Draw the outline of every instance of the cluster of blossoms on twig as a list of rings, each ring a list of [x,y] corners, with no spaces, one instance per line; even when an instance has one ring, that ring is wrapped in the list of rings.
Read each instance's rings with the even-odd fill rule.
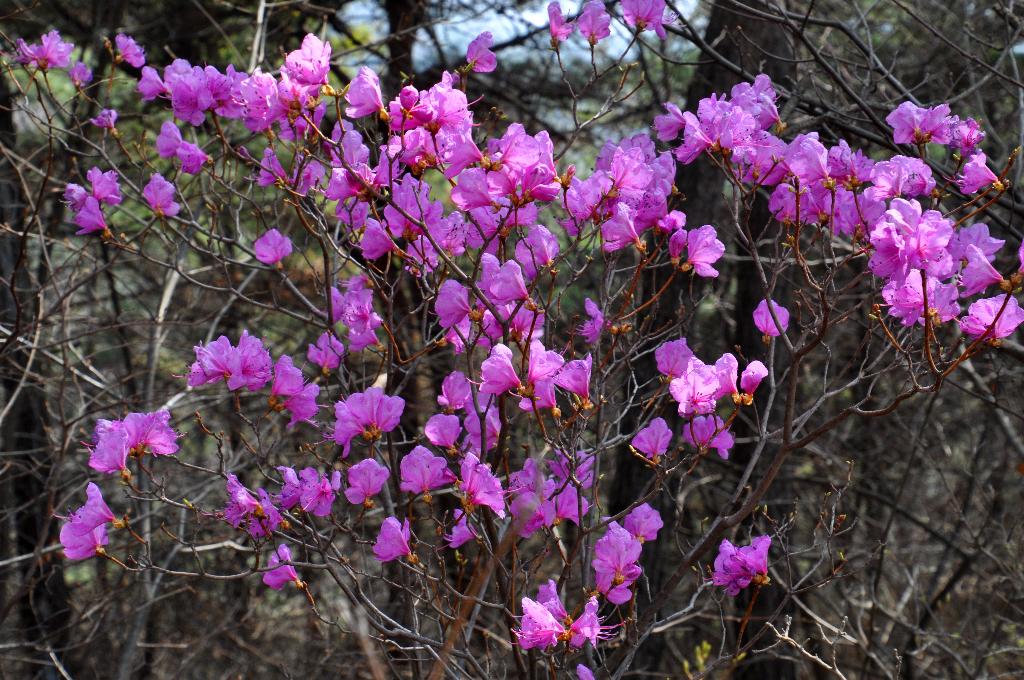
[[[955,186],[979,206],[1006,190],[1005,174],[988,170],[977,123],[950,116],[948,107],[921,108],[905,102],[889,118],[896,143],[946,146],[957,153],[957,174],[938,184],[923,154],[873,161],[843,141],[828,149],[813,132],[785,142],[781,135],[775,88],[765,75],[698,103],[695,114],[670,104],[653,123],[661,147],[647,133],[607,143],[587,176],[572,165],[557,167],[550,135],[513,123],[498,137],[477,136],[473,109],[464,90],[469,73],[487,73],[497,67],[490,33],[470,43],[466,67],[424,90],[408,85],[388,100],[376,74],[364,66],[342,91],[328,84],[332,46],[309,34],[276,73],[225,71],[176,60],[160,72],[146,64],[143,50],[125,35],[115,41],[120,60],[140,70],[136,90],[145,101],[166,102],[174,119],[163,122],[151,150],[167,174],[152,173],[140,196],[159,220],[175,220],[189,204],[181,188],[187,176],[210,172],[219,161],[193,134],[208,121],[234,122],[271,140],[261,154],[241,146],[226,151],[251,171],[251,182],[278,192],[284,202],[316,199],[332,205],[346,242],[365,262],[391,262],[432,293],[431,322],[439,349],[465,360],[467,371],[451,371],[439,386],[438,409],[399,458],[385,453],[400,429],[407,402],[380,386],[333,394],[319,380],[341,370],[354,353],[377,351],[391,340],[371,281],[362,274],[329,283],[305,359],[317,369],[309,376],[294,356],[279,354],[247,330],[194,347],[195,360],[186,376],[190,388],[224,383],[228,391],[264,392],[269,413],[286,413],[287,428],[311,428],[340,452],[333,467],[276,467],[278,489],[250,489],[231,471],[225,471],[226,505],[211,515],[248,534],[257,546],[288,537],[290,517],[324,517],[337,511],[340,495],[361,519],[371,516],[380,495],[404,492],[406,513],[393,513],[376,524],[372,554],[382,563],[401,560],[411,570],[427,569],[428,553],[483,542],[499,520],[522,540],[565,522],[592,528],[597,451],[552,449],[547,460],[532,456],[514,462],[500,444],[510,417],[543,432],[571,421],[585,422],[599,406],[593,375],[608,361],[595,351],[576,353],[573,331],[591,347],[629,331],[621,312],[586,299],[579,328],[570,328],[567,340],[550,336],[542,281],[554,281],[566,244],[588,240],[607,256],[628,253],[642,260],[667,255],[674,275],[711,279],[726,248],[712,224],[687,229],[685,213],[669,208],[677,164],[703,158],[716,161],[737,183],[770,190],[773,215],[793,232],[792,245],[799,263],[800,229],[820,227],[855,244],[883,285],[880,295],[889,314],[907,326],[924,325],[927,348],[939,327],[951,321],[976,343],[1007,337],[1024,321],[1017,299],[1022,270],[1003,274],[993,266],[1003,245],[985,227],[926,206]],[[665,340],[654,352],[678,417],[654,417],[630,434],[629,444],[652,469],[679,461],[683,448],[726,458],[735,443],[730,428],[740,410],[751,406],[770,369],[761,360],[740,360],[730,352],[706,362],[691,351],[686,338]],[[618,518],[601,518],[590,567],[592,585],[569,610],[552,580],[533,598],[523,597],[515,638],[522,649],[596,646],[618,627],[605,623],[607,610],[631,603],[645,543],[656,540],[664,521],[652,506],[640,503]],[[128,459],[180,452],[168,412],[133,413],[118,421],[99,420],[92,443],[89,466],[100,472],[130,477]],[[89,188],[69,182],[65,194],[78,235],[99,233],[107,243],[119,238],[109,229],[109,212],[124,204],[117,170],[88,170]],[[94,483],[86,504],[69,515],[60,535],[71,560],[106,554],[106,525],[127,526],[127,519],[116,519]],[[731,595],[767,584],[769,535],[738,548],[724,539],[710,580]],[[36,46],[19,42],[17,60],[49,74],[67,68],[77,88],[90,82],[90,73],[69,63],[72,47],[51,31]],[[588,2],[573,24],[555,2],[549,8],[552,44],[556,49],[577,28],[592,47],[611,33],[604,3]],[[249,247],[254,259],[288,276],[292,238],[278,229],[265,230]],[[622,2],[625,24],[665,37],[665,2]],[[439,546],[416,532],[435,494],[455,494],[460,507],[449,512]],[[791,312],[769,297],[753,313],[766,342],[788,338]],[[292,551],[281,542],[270,555],[263,579],[271,588],[292,582],[307,589],[292,563]],[[358,121],[387,130],[386,139],[375,149],[360,130]],[[105,111],[93,122],[116,131],[117,111]],[[960,301],[1001,287],[998,295],[972,301],[965,314]],[[451,193],[441,197],[427,180],[432,172]],[[333,107],[339,115],[332,125],[323,125]]]

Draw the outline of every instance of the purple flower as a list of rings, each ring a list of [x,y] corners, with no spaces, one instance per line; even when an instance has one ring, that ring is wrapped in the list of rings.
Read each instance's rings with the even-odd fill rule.
[[[667,142],[675,140],[684,129],[686,124],[681,111],[678,106],[670,102],[666,102],[662,104],[668,113],[656,116],[654,120],[654,125],[659,140]]]
[[[654,30],[658,37],[664,40],[666,36],[663,20],[666,4],[665,0],[622,0],[622,6],[623,16],[627,25],[635,27],[639,31],[650,29]]]
[[[78,61],[69,69],[68,74],[74,86],[80,89],[91,82],[93,78],[92,70],[82,62]]]
[[[90,123],[101,128],[113,130],[115,127],[118,116],[117,111],[112,109],[102,109],[96,117],[90,119]]]
[[[320,389],[319,385],[310,383],[306,384],[301,370],[294,366],[291,357],[283,354],[274,365],[274,377],[269,402],[271,408],[276,411],[288,410],[291,414],[291,419],[288,425],[289,429],[299,422],[311,422],[319,408],[316,402]]]
[[[550,23],[549,28],[551,36],[551,42],[553,47],[566,40],[572,33],[575,29],[575,25],[571,22],[566,22],[564,18],[559,4],[557,0],[550,3],[547,7],[547,11]]]
[[[991,184],[998,183],[999,179],[986,164],[986,155],[981,151],[976,151],[964,166],[961,176],[957,178],[957,184],[964,193],[974,193]],[[1001,187],[1001,183],[997,188]]]
[[[910,271],[904,280],[892,280],[882,289],[882,298],[890,305],[889,313],[901,319],[903,325],[924,324],[925,307],[922,292],[921,272],[915,269]],[[956,317],[961,311],[957,303],[958,292],[955,284],[943,284],[933,277],[928,277],[927,290],[929,311],[938,322],[943,323]]]
[[[458,416],[449,414],[436,414],[429,419],[424,427],[424,433],[429,441],[435,446],[457,453],[456,444],[462,431],[462,425]]]
[[[603,3],[598,0],[589,0],[577,20],[577,24],[581,33],[592,46],[596,45],[599,41],[610,36],[610,17],[606,11]]]
[[[870,179],[873,185],[866,190],[865,194],[869,200],[886,200],[901,196],[915,196],[928,194],[936,187],[930,166],[920,159],[903,156],[895,156],[886,161],[880,161],[873,166]]]
[[[389,470],[370,457],[349,468],[347,475],[347,485],[344,493],[348,501],[353,504],[362,504],[367,507],[372,507],[373,503],[370,499],[379,493],[390,476]]]
[[[618,605],[628,602],[633,597],[629,588],[643,572],[637,563],[643,546],[631,533],[616,523],[611,521],[604,536],[595,543],[593,565],[597,589],[606,596],[611,603]]]
[[[359,118],[374,114],[386,114],[381,94],[379,80],[377,74],[365,66],[361,66],[355,78],[350,83],[345,95],[345,100],[350,105],[346,108],[345,115],[351,118]]]
[[[142,74],[138,83],[136,90],[141,96],[142,100],[147,102],[155,99],[159,96],[168,94],[166,86],[155,69],[151,67],[145,66],[142,69]]]
[[[669,391],[673,398],[679,403],[678,413],[686,418],[696,414],[708,414],[714,410],[717,395],[721,385],[718,374],[714,368],[694,359],[683,374],[669,383]]]
[[[454,371],[444,378],[442,385],[441,393],[437,398],[438,404],[445,408],[446,411],[453,411],[463,409],[471,401],[472,395],[470,383],[464,374],[459,371]]]
[[[645,502],[631,511],[624,517],[623,526],[629,532],[640,542],[651,541],[656,539],[658,532],[664,525],[659,512]]]
[[[671,378],[678,378],[686,373],[691,362],[694,358],[694,354],[689,348],[685,337],[670,341],[666,341],[655,350],[656,365],[659,372]]]
[[[174,201],[175,195],[175,186],[158,173],[153,173],[143,191],[143,196],[155,214],[159,217],[172,217],[178,214],[180,207],[178,203]]]
[[[643,250],[644,246],[636,230],[629,206],[624,203],[619,203],[616,207],[615,212],[611,218],[601,224],[601,234],[603,241],[603,251],[608,252],[615,252],[631,244],[639,250]]]
[[[566,363],[554,377],[555,384],[580,398],[585,409],[590,402],[589,397],[589,385],[592,368],[592,358],[589,354],[583,359],[572,360]]]
[[[115,38],[115,42],[118,54],[116,60],[126,62],[136,68],[141,68],[145,63],[145,53],[143,48],[139,46],[133,38],[122,33],[118,33]]]
[[[441,284],[435,302],[435,311],[438,316],[442,328],[451,328],[460,324],[466,319],[471,310],[468,296],[469,292],[463,285],[452,279],[447,279]]]
[[[271,569],[264,573],[262,580],[266,585],[275,590],[280,590],[286,583],[293,582],[301,588],[303,582],[299,578],[297,573],[293,566],[281,563],[290,562],[292,558],[290,550],[287,545],[281,543],[269,558],[268,565]]]
[[[385,395],[381,388],[373,387],[361,393],[355,393],[335,404],[336,423],[334,430],[334,440],[344,448],[344,455],[348,456],[351,440],[359,434],[368,442],[376,441],[382,434],[393,431],[398,425],[405,406],[405,401],[401,397]]]
[[[969,154],[982,140],[985,136],[985,132],[980,129],[980,125],[972,117],[961,122],[957,116],[950,116],[950,140],[949,144],[952,148],[956,149],[963,155]]]
[[[772,537],[765,535],[754,538],[750,546],[736,547],[725,538],[720,545],[719,553],[714,563],[713,584],[725,587],[728,594],[733,597],[753,582],[757,585],[764,585],[768,583],[768,554]]]
[[[949,118],[950,109],[949,105],[944,103],[930,108],[921,108],[910,102],[904,102],[887,116],[886,121],[894,129],[893,138],[896,143],[903,144],[925,144],[930,142],[945,144],[950,141]]]
[[[424,447],[418,445],[400,461],[400,490],[415,494],[425,493],[429,498],[429,491],[455,482],[457,477],[448,469],[447,462],[444,458],[434,455]],[[444,416],[452,418],[458,421],[456,416]]]
[[[192,143],[183,141],[177,148],[176,155],[182,164],[182,171],[188,174],[197,174],[201,171],[202,167],[210,158],[202,149]]]
[[[997,296],[976,301],[970,305],[967,315],[960,319],[960,327],[964,333],[973,338],[979,338],[983,337],[990,340],[1000,339],[1011,335],[1024,320],[1024,311],[1015,298],[1008,294],[1004,296]]]
[[[480,388],[481,394],[499,394],[521,387],[522,383],[512,363],[512,351],[506,345],[498,343],[492,347],[488,358],[482,362],[481,369],[482,382]]]
[[[41,36],[40,44],[27,44],[21,39],[16,39],[16,61],[26,65],[31,64],[44,71],[50,68],[66,68],[70,62],[70,55],[74,48],[74,44],[63,42],[58,31],[53,30]]]
[[[382,562],[387,562],[413,554],[409,544],[411,539],[410,523],[406,518],[401,525],[395,517],[387,517],[381,526],[373,551],[377,559]]]
[[[891,201],[890,208],[871,230],[870,240],[875,250],[869,261],[869,267],[876,276],[903,278],[909,269],[923,269],[928,275],[945,278],[952,272],[953,263],[947,247],[953,235],[953,222],[934,210],[922,211],[921,205],[915,200],[896,198]]]
[[[315,344],[308,344],[307,357],[309,361],[321,367],[322,371],[325,376],[339,367],[345,351],[344,344],[329,332],[325,332],[320,335]]]
[[[477,538],[476,532],[468,522],[468,516],[462,509],[456,509],[453,513],[454,523],[450,534],[445,534],[444,539],[452,549],[457,549],[467,542]]]
[[[85,559],[101,553],[102,547],[108,543],[105,524],[114,523],[116,527],[119,523],[103,498],[99,488],[94,482],[87,485],[87,502],[68,516],[60,531],[60,541],[64,549],[65,555],[68,559],[77,560]]]
[[[702,450],[714,448],[722,460],[727,460],[729,456],[729,451],[734,444],[734,438],[725,426],[724,421],[716,415],[696,416],[687,424],[683,427],[682,434],[684,441]]]
[[[765,337],[776,337],[787,331],[790,315],[788,310],[773,300],[762,300],[754,311],[753,316],[755,326],[760,330]],[[774,309],[775,317],[771,316]],[[775,318],[779,319],[776,325]],[[771,305],[771,311],[769,308],[769,302]]]
[[[258,499],[251,494],[239,481],[233,473],[228,473],[226,486],[228,497],[228,502],[224,510],[225,519],[236,528],[243,528],[254,538],[260,538],[268,536],[280,525],[282,520],[279,512],[273,503],[268,493],[262,488],[258,490]]]
[[[180,131],[177,126],[173,121],[164,121],[155,142],[155,147],[160,157],[165,158],[175,157],[182,142],[182,137]]]
[[[300,505],[303,510],[315,516],[324,517],[330,515],[335,497],[341,486],[341,472],[337,470],[333,471],[329,477],[325,474],[321,474],[312,468],[304,468],[300,474],[302,485],[299,500]]]
[[[585,298],[584,305],[584,309],[590,318],[577,329],[587,343],[594,344],[598,342],[601,334],[605,326],[605,322],[603,314],[597,304],[589,298]]]
[[[303,39],[300,49],[290,52],[285,59],[284,69],[292,79],[305,85],[314,86],[319,86],[327,83],[327,79],[330,68],[330,58],[332,49],[330,43],[322,41],[313,34],[307,34]],[[310,96],[316,96],[314,91]]]
[[[725,249],[724,243],[717,239],[717,233],[714,227],[710,225],[705,225],[697,229],[686,232],[687,254],[686,265],[692,268],[697,275],[706,278],[717,278],[719,273],[712,265],[719,260],[724,253]],[[684,230],[680,230],[675,234],[681,234]]]
[[[968,297],[983,292],[990,286],[1001,282],[1003,278],[999,271],[992,266],[984,252],[974,244],[966,247],[966,263],[960,275],[960,285],[964,288],[961,292],[961,297]],[[929,302],[930,306],[936,306],[930,295]]]
[[[520,621],[520,627],[514,630],[518,643],[522,649],[545,648],[556,646],[565,632],[565,627],[551,612],[546,606],[529,598],[523,597],[521,601],[523,615]]]
[[[557,238],[545,227],[541,225],[533,225],[530,229],[526,238],[518,242],[515,249],[516,258],[522,266],[522,271],[528,280],[534,279],[540,269],[551,264],[558,255],[560,250]]]
[[[196,361],[192,364],[187,384],[193,387],[226,379],[228,388],[233,391],[245,386],[250,391],[256,391],[264,387],[271,377],[272,359],[261,339],[251,335],[244,329],[235,348],[225,335],[205,346],[199,345],[194,347]]]
[[[264,233],[261,237],[256,240],[253,245],[256,259],[265,264],[270,265],[276,264],[292,253],[292,242],[288,237],[283,235],[275,228],[273,228]]]
[[[154,455],[172,455],[178,451],[177,434],[169,425],[170,413],[165,410],[149,413],[130,413],[123,419],[114,421],[99,419],[95,428],[89,464],[95,470],[106,473],[120,472],[125,476],[127,457],[132,454],[141,456],[148,452]]]
[[[743,372],[740,378],[740,385],[742,390],[747,394],[753,394],[761,382],[768,374],[768,368],[761,362],[756,360],[749,363]]]
[[[638,451],[646,455],[649,459],[656,460],[667,452],[672,438],[672,432],[663,418],[658,417],[651,420],[648,426],[640,430],[631,441],[631,446]]]
[[[588,667],[581,663],[577,665],[576,670],[577,676],[577,680],[595,680],[595,677],[593,673]]]
[[[484,73],[495,71],[497,61],[494,53],[489,49],[493,43],[493,35],[489,32],[482,32],[468,45],[466,56],[468,66],[473,72]]]
[[[505,507],[501,483],[487,464],[483,463],[472,453],[468,453],[463,459],[460,467],[461,477],[459,485],[464,497],[463,504],[467,513],[472,512],[475,507],[481,506],[489,508],[500,518],[505,518]]]

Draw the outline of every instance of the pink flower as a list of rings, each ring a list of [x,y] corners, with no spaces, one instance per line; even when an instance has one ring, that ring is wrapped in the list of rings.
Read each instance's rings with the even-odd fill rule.
[[[155,69],[151,67],[145,66],[142,69],[142,74],[138,83],[136,90],[141,96],[141,99],[146,102],[152,101],[159,96],[168,94],[166,86]]]
[[[290,562],[292,558],[290,550],[287,545],[281,543],[269,558],[268,565],[271,569],[264,573],[262,580],[266,585],[275,590],[279,590],[287,583],[292,582],[301,587],[302,582],[293,566],[284,563]]]
[[[418,445],[400,461],[400,490],[415,494],[425,493],[429,495],[429,491],[455,482],[457,477],[448,469],[447,462],[444,458],[434,455],[424,447]],[[454,416],[445,416],[455,419],[457,425],[458,419]]]
[[[606,596],[611,603],[618,605],[628,602],[632,596],[630,587],[643,572],[637,563],[643,546],[631,533],[616,523],[611,521],[604,536],[595,543],[593,565],[597,589]]]
[[[493,449],[497,442],[501,423],[501,419],[496,406],[492,404],[487,409],[483,419],[476,411],[468,412],[463,422],[467,435],[464,441],[469,451],[478,454]],[[484,433],[482,430],[481,420],[483,420]]]
[[[529,598],[523,597],[521,601],[523,615],[520,621],[520,627],[513,631],[521,648],[526,649],[539,648],[543,649],[557,645],[565,631],[565,627],[551,612],[546,606]]]
[[[497,61],[494,53],[489,49],[493,43],[493,35],[489,32],[482,32],[468,45],[466,57],[469,68],[474,72],[483,73],[491,72],[495,70]]]
[[[753,313],[754,324],[762,333],[765,337],[776,337],[786,332],[789,323],[790,315],[788,310],[773,300],[762,300]],[[775,317],[772,317],[772,310],[774,310]],[[778,324],[774,321],[777,316]],[[771,305],[771,311],[769,308],[769,301]]]
[[[153,455],[171,455],[178,452],[177,435],[169,425],[170,414],[166,409],[151,413],[130,413],[122,420],[98,420],[95,428],[89,464],[94,469],[108,474],[118,472],[125,474],[127,457],[131,454],[144,455],[147,451]]]
[[[115,42],[118,54],[116,59],[126,62],[136,68],[141,68],[145,63],[145,53],[143,48],[139,46],[133,38],[122,33],[118,33],[115,38]]]
[[[466,320],[470,311],[469,292],[463,285],[452,279],[447,279],[440,286],[435,302],[435,310],[437,314],[442,328],[451,328],[458,325]]]
[[[189,142],[182,142],[178,147],[175,154],[182,164],[182,171],[188,174],[198,174],[201,170],[203,165],[211,158],[197,146]]]
[[[334,440],[344,447],[344,455],[348,456],[351,440],[359,434],[367,441],[376,441],[382,434],[393,431],[398,425],[405,406],[405,401],[401,397],[385,395],[381,388],[374,387],[363,392],[350,395],[347,399],[335,403],[336,424],[334,430]]]
[[[328,374],[339,367],[345,352],[344,344],[329,332],[325,332],[320,335],[315,344],[308,344],[307,359],[321,368],[324,375]]]
[[[448,544],[450,548],[457,549],[470,540],[475,540],[477,536],[475,531],[472,526],[468,524],[468,516],[462,509],[456,509],[453,513],[454,522],[451,533],[444,536],[444,539]]]
[[[541,225],[533,225],[530,229],[526,238],[516,244],[515,253],[526,279],[531,280],[535,278],[539,270],[551,264],[558,255],[560,250],[557,238],[545,227]]]
[[[570,361],[563,366],[553,378],[556,385],[579,397],[585,405],[589,403],[589,385],[592,367],[592,357],[588,354],[585,358]]]
[[[720,545],[719,553],[714,563],[713,584],[725,587],[728,594],[734,596],[753,582],[759,586],[768,583],[767,573],[768,569],[768,554],[772,537],[765,535],[754,538],[750,546],[736,547],[725,538]]]
[[[233,391],[245,386],[249,391],[257,391],[267,384],[271,376],[272,360],[261,339],[249,335],[247,330],[243,330],[236,348],[224,335],[205,346],[199,345],[194,347],[196,361],[192,364],[187,384],[193,387],[225,379],[229,389]]]
[[[412,551],[410,547],[411,533],[409,520],[405,519],[401,524],[395,517],[387,517],[381,526],[373,551],[377,559],[382,562],[387,562],[407,556],[412,556]]]
[[[644,504],[638,506],[628,513],[623,522],[623,528],[631,534],[640,542],[651,541],[656,539],[658,532],[664,525],[659,512],[645,502]]]
[[[740,378],[740,385],[742,390],[747,394],[753,394],[761,382],[768,374],[768,370],[762,362],[756,360],[749,363],[743,372]]]
[[[587,343],[594,344],[598,342],[605,325],[604,317],[600,309],[596,303],[589,298],[585,298],[584,305],[584,309],[590,318],[579,327],[578,331]]]
[[[277,469],[285,480],[277,500],[284,508],[289,509],[297,505],[304,511],[316,516],[323,517],[330,515],[336,494],[341,487],[341,472],[336,470],[329,475],[322,474],[312,467],[304,468],[297,476],[292,468],[280,466]]]
[[[727,460],[729,456],[729,451],[734,444],[734,439],[731,433],[725,427],[724,421],[716,415],[696,416],[687,424],[683,427],[682,434],[684,441],[702,450],[714,448],[722,460]]]
[[[685,128],[685,121],[682,113],[678,106],[670,102],[665,102],[663,105],[667,112],[666,114],[656,116],[654,120],[654,125],[659,140],[667,142],[675,140]]]
[[[930,142],[945,144],[950,141],[950,132],[948,122],[950,110],[949,105],[944,103],[930,108],[921,108],[911,102],[904,102],[887,116],[886,121],[894,129],[893,136],[894,141],[899,144],[925,144]]]
[[[112,130],[115,128],[118,115],[117,111],[112,109],[102,109],[96,117],[90,119],[90,123],[98,127]]]
[[[481,506],[489,508],[500,518],[505,518],[505,507],[501,483],[494,475],[487,464],[480,462],[476,455],[468,452],[463,459],[460,468],[461,478],[459,485],[464,497],[463,504],[467,512],[471,512],[476,507]]]
[[[446,411],[453,411],[465,408],[466,404],[471,401],[472,396],[470,383],[464,374],[459,371],[455,371],[446,376],[442,384],[441,394],[437,398],[438,404],[445,408]]]
[[[550,3],[547,7],[547,11],[550,24],[549,28],[551,36],[552,45],[556,46],[567,39],[575,29],[575,25],[571,22],[566,22],[562,14],[560,6],[557,0]]]
[[[481,373],[482,383],[480,387],[480,394],[501,394],[512,389],[517,389],[523,385],[512,363],[512,351],[506,345],[498,343],[492,347],[488,359],[484,360],[481,366]]]
[[[228,502],[224,510],[225,519],[236,528],[243,528],[254,538],[260,538],[268,536],[281,524],[281,515],[264,489],[258,489],[258,499],[251,494],[239,481],[234,474],[228,473],[226,486],[228,497]]]
[[[663,23],[663,17],[666,6],[665,0],[622,0],[622,6],[623,16],[627,25],[635,27],[639,31],[651,29],[663,40],[667,37]]]
[[[69,69],[68,74],[74,86],[80,89],[89,84],[93,78],[92,70],[82,62],[78,61]]]
[[[964,193],[974,193],[991,184],[998,182],[998,178],[986,164],[986,157],[983,151],[976,151],[964,166],[961,176],[957,178],[957,184]]]
[[[664,375],[673,378],[681,377],[687,371],[694,354],[689,348],[685,337],[665,342],[655,350],[655,358],[658,371]]]
[[[583,12],[579,15],[577,22],[580,32],[592,46],[596,45],[599,41],[610,36],[610,17],[606,11],[603,3],[598,0],[590,0],[584,7]]]
[[[362,504],[368,507],[372,507],[371,498],[379,493],[390,476],[389,470],[370,457],[349,468],[347,476],[347,486],[344,493],[348,501],[353,504]]]
[[[529,295],[520,264],[512,259],[502,264],[494,271],[488,287],[494,302],[498,304],[503,304],[527,299]]]
[[[966,155],[972,151],[982,140],[985,136],[985,132],[982,131],[977,121],[972,118],[961,121],[955,116],[949,116],[950,138],[949,145],[953,148],[958,150],[962,155]]]
[[[143,196],[155,214],[159,217],[172,217],[178,214],[180,207],[178,203],[174,201],[175,195],[175,186],[161,175],[155,172],[143,190]]]
[[[980,248],[973,244],[966,247],[967,262],[960,275],[960,284],[963,288],[960,296],[967,297],[983,292],[990,286],[1001,282],[1003,278],[999,271],[991,265],[988,258]],[[929,304],[935,306],[930,297]]]
[[[669,391],[673,398],[679,403],[678,413],[686,418],[696,414],[708,414],[714,410],[716,399],[720,386],[719,377],[713,366],[708,366],[695,359],[681,376],[672,380],[669,384]]]
[[[155,146],[159,156],[163,158],[167,158],[174,157],[182,143],[182,137],[179,128],[171,121],[165,121],[162,125],[159,133],[155,141]]]
[[[719,260],[724,253],[725,249],[724,243],[717,239],[717,233],[714,227],[710,225],[704,225],[698,229],[687,232],[687,260],[686,264],[693,268],[694,272],[699,276],[707,278],[717,278],[719,273],[712,265]],[[677,234],[682,233],[681,229]]]
[[[98,486],[94,482],[87,485],[87,502],[68,516],[60,531],[60,540],[67,558],[74,560],[86,559],[99,553],[107,542],[106,523],[116,523],[115,516],[106,503]]]
[[[359,118],[374,114],[384,113],[386,110],[383,103],[378,76],[366,66],[361,66],[355,78],[350,83],[344,98],[349,105],[346,109],[346,116],[353,118]]]
[[[1015,298],[1008,294],[1004,296],[997,296],[976,301],[970,305],[967,315],[960,319],[960,327],[964,333],[973,338],[999,339],[1011,335],[1024,320],[1024,311]]]
[[[886,200],[901,196],[915,196],[928,194],[936,187],[930,166],[920,159],[903,156],[895,156],[886,161],[880,161],[873,166],[870,179],[873,185],[864,192],[870,200]]]
[[[15,58],[19,63],[27,65],[31,64],[44,71],[53,68],[66,68],[70,62],[70,55],[74,48],[74,44],[63,42],[58,31],[53,30],[41,36],[40,44],[27,44],[21,39],[16,40],[16,54]]]
[[[614,252],[632,244],[639,250],[643,250],[644,246],[635,228],[631,210],[625,203],[619,203],[616,207],[615,212],[611,218],[601,224],[601,235],[604,243],[602,247],[605,252]]]
[[[871,230],[870,240],[875,249],[869,261],[869,267],[876,276],[903,278],[909,269],[924,269],[928,275],[945,278],[952,272],[953,263],[947,247],[953,235],[953,222],[934,209],[923,211],[921,205],[915,200],[896,198],[891,201],[890,208]]]
[[[462,430],[461,422],[458,416],[446,414],[436,414],[429,419],[424,427],[424,434],[433,445],[443,449],[454,449]]]
[[[273,265],[279,262],[290,254],[293,248],[291,240],[275,228],[269,230],[254,242],[253,246],[256,259],[265,264],[269,265]]]
[[[631,446],[651,459],[656,459],[667,452],[672,438],[672,432],[663,418],[658,417],[651,420],[648,426],[640,430],[631,441]]]
[[[301,370],[294,366],[291,357],[287,355],[282,355],[274,366],[274,378],[269,401],[271,408],[277,411],[288,410],[291,414],[291,419],[288,425],[289,429],[299,422],[311,422],[319,408],[316,402],[320,389],[319,385],[311,383],[304,383],[304,378]]]
[[[595,677],[593,673],[588,667],[583,664],[578,664],[576,668],[577,680],[595,680]]]
[[[302,41],[300,49],[290,52],[285,59],[284,69],[292,80],[305,85],[318,86],[327,83],[327,79],[330,68],[330,58],[332,49],[330,43],[322,41],[313,34],[307,34]],[[314,90],[310,95],[315,96]]]
[[[915,269],[910,271],[904,280],[892,280],[882,289],[882,298],[890,305],[889,313],[901,319],[903,325],[924,324],[924,298],[922,294],[921,272]],[[955,284],[943,284],[933,277],[929,277],[927,283],[928,306],[943,324],[959,315],[960,309],[957,303],[958,293]]]

